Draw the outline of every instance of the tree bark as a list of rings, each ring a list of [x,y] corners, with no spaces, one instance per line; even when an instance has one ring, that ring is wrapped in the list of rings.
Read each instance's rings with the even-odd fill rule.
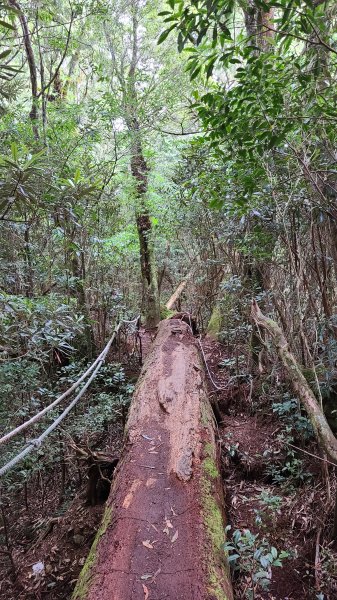
[[[273,9],[266,11],[260,7],[252,0],[248,0],[248,5],[244,12],[246,32],[250,39],[250,44],[254,45],[258,48],[257,53],[268,51],[272,37],[274,33],[268,29],[273,18]],[[263,265],[253,256],[243,256],[243,271],[244,281],[248,289],[254,297],[258,293],[264,292],[265,288],[263,274]],[[253,322],[250,344],[251,348],[252,370],[257,374],[260,370],[260,358],[263,348],[256,327],[255,322]],[[250,217],[250,227],[254,232],[256,217]]]
[[[142,598],[183,598],[187,600],[233,600],[231,584],[223,547],[225,539],[224,528],[222,486],[218,465],[214,419],[207,396],[203,370],[196,343],[187,324],[174,319],[161,321],[156,338],[145,363],[131,406],[124,447],[106,509],[102,524],[73,594],[73,600],[138,600]]]
[[[249,44],[257,46],[261,50],[267,50],[274,35],[271,25],[274,15],[274,10],[273,8],[267,11],[263,10],[262,8],[258,7],[254,0],[248,0],[245,8],[244,9],[244,17],[246,32],[249,38]]]
[[[26,221],[24,233],[24,246],[25,268],[25,294],[27,298],[32,298],[34,294],[34,283],[33,272],[32,257],[30,239],[30,227],[27,221]]]

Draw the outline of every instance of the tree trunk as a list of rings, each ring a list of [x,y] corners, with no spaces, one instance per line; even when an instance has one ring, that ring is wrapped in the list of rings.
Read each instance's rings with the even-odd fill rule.
[[[32,257],[30,239],[30,227],[26,219],[24,234],[24,246],[25,268],[25,294],[27,298],[32,298],[34,294],[34,285],[33,274]]]
[[[264,283],[260,265],[251,257],[247,257],[246,262],[244,262],[244,282],[252,296],[256,297],[265,291]],[[253,323],[250,341],[251,359],[252,363],[251,367],[254,374],[258,374],[260,369],[260,354],[263,349],[263,347],[258,330],[254,320]]]
[[[136,219],[140,248],[140,257],[142,282],[143,308],[147,327],[156,327],[160,319],[160,308],[159,293],[157,275],[157,268],[154,251],[151,220],[146,205],[146,196],[148,184],[148,179],[147,175],[148,169],[142,150],[141,142],[138,138],[138,122],[133,123],[134,130],[130,132],[136,137],[132,146],[131,170],[136,182],[136,190],[138,203],[136,209]]]
[[[187,324],[174,319],[161,322],[157,335],[143,369],[131,406],[125,443],[117,473],[107,504],[103,521],[73,595],[73,600],[137,600],[145,598],[183,598],[187,600],[232,600],[233,596],[223,546],[225,540],[224,529],[222,487],[215,438],[215,425],[206,390],[203,371],[196,344]]]
[[[85,354],[87,359],[90,360],[93,358],[95,343],[93,329],[90,320],[90,314],[87,305],[84,283],[84,276],[85,278],[84,267],[82,269],[80,263],[76,250],[72,250],[71,255],[71,266],[72,274],[75,280],[75,288],[76,292],[78,309],[80,310],[83,315],[85,324],[86,351]],[[83,252],[82,254],[82,262],[83,260]]]
[[[120,66],[117,61],[115,47],[108,28],[105,23],[104,28],[111,56],[114,76],[118,79],[122,94],[122,101],[125,119],[131,140],[130,146],[131,152],[131,172],[135,180],[137,201],[136,214],[136,221],[140,247],[140,257],[142,284],[142,300],[146,326],[151,328],[157,326],[160,319],[160,297],[158,283],[157,270],[152,233],[152,226],[146,200],[148,185],[148,168],[143,151],[140,113],[138,105],[137,84],[137,72],[139,68],[140,55],[139,48],[141,41],[139,35],[139,14],[141,10],[141,3],[137,0],[131,0],[128,6],[130,10],[131,40],[129,68],[127,74],[123,56]]]
[[[138,204],[136,208],[136,218],[140,247],[140,255],[143,297],[143,307],[146,325],[151,328],[156,327],[160,320],[160,303],[156,263],[152,235],[152,226],[146,202],[146,196],[148,188],[148,168],[143,151],[138,106],[138,101],[136,85],[136,76],[139,57],[139,24],[138,20],[139,6],[135,0],[131,2],[132,10],[132,52],[131,59],[124,96],[124,101],[127,125],[131,136],[131,171],[136,183],[136,189]]]
[[[248,0],[247,6],[244,10],[245,25],[250,44],[259,48],[256,53],[268,51],[273,34],[269,29],[273,16],[273,9],[265,11],[261,8],[252,0]],[[253,297],[265,291],[263,276],[262,274],[263,266],[253,255],[243,256],[243,273],[245,285]],[[260,369],[260,357],[263,347],[254,321],[253,324],[250,344],[251,350],[252,370],[256,375]],[[249,218],[249,227],[253,232],[256,225],[261,225],[254,216]]]
[[[279,357],[285,369],[286,374],[294,391],[299,398],[302,405],[307,413],[320,445],[331,461],[337,465],[337,441],[315,396],[305,378],[294,356],[290,351],[288,343],[281,329],[275,321],[263,315],[255,300],[252,304],[252,317],[257,325],[264,328],[271,336],[274,342]]]
[[[321,449],[325,452],[330,461],[337,465],[337,440],[333,432],[330,427],[323,411],[305,378],[294,356],[290,351],[288,343],[281,329],[276,322],[264,315],[259,308],[255,300],[252,304],[252,318],[257,325],[264,328],[271,336],[274,342],[279,357],[285,369],[286,375],[295,393],[298,397],[309,418]],[[332,538],[336,546],[337,543],[337,494],[336,492]]]
[[[36,62],[31,40],[31,36],[26,16],[23,11],[20,4],[15,0],[9,0],[9,4],[17,10],[22,31],[25,50],[25,52],[29,68],[32,102],[31,110],[29,116],[31,121],[33,133],[36,140],[40,138],[38,126],[38,93],[37,70]]]
[[[274,15],[274,10],[273,8],[267,11],[263,10],[262,8],[258,7],[254,0],[248,0],[244,10],[244,17],[246,32],[249,39],[249,44],[254,45],[262,50],[268,50],[271,41],[274,35],[272,24],[272,22]]]

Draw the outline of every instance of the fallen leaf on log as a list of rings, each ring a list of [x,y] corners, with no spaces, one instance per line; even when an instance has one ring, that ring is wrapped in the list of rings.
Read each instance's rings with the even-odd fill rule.
[[[178,531],[177,529],[171,540],[172,544],[173,543],[178,539]]]
[[[163,528],[163,532],[167,534],[168,535],[170,534],[169,529],[172,529],[173,527],[173,526],[169,519],[165,518],[165,525],[166,525],[164,529]]]

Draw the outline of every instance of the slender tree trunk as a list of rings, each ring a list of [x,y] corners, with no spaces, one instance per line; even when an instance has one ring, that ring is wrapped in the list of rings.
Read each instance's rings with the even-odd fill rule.
[[[26,272],[25,275],[25,294],[27,298],[31,298],[34,292],[33,275],[32,259],[30,243],[30,228],[27,222],[25,226],[24,237],[24,245],[25,267]]]
[[[148,168],[143,151],[138,111],[138,102],[136,86],[136,72],[139,59],[138,18],[138,2],[134,0],[132,7],[132,56],[125,90],[124,99],[127,126],[131,135],[131,171],[136,183],[137,204],[136,209],[136,218],[140,247],[140,256],[143,296],[143,308],[145,315],[145,322],[148,327],[155,327],[160,319],[160,303],[158,282],[151,221],[146,202],[146,198],[148,187]]]
[[[138,125],[136,122],[134,129],[131,133],[135,135],[136,139],[132,147],[131,166],[131,170],[136,182],[137,201],[136,212],[136,218],[137,228],[140,246],[140,258],[142,282],[143,308],[145,316],[146,325],[149,327],[155,327],[158,323],[160,319],[160,310],[159,293],[157,275],[157,267],[155,257],[150,216],[146,206],[146,196],[148,185],[148,168],[142,150],[141,142],[138,138]]]
[[[131,172],[135,181],[137,202],[136,211],[136,221],[140,247],[140,260],[142,284],[142,302],[146,325],[154,328],[160,320],[160,298],[151,219],[147,205],[148,177],[149,168],[146,162],[143,149],[136,84],[137,70],[139,58],[139,25],[138,20],[141,3],[137,0],[130,0],[131,24],[132,29],[131,36],[131,57],[127,74],[123,63],[118,65],[114,45],[107,24],[103,25],[111,56],[113,71],[113,76],[117,77],[122,91],[122,100],[125,119],[131,138]]]
[[[244,16],[246,32],[249,39],[249,44],[255,46],[261,50],[267,50],[274,35],[273,28],[271,23],[274,16],[274,9],[266,11],[258,7],[254,0],[248,0],[245,8],[244,9]]]
[[[248,0],[248,6],[244,11],[246,31],[250,39],[250,43],[260,49],[260,53],[268,50],[271,38],[273,34],[269,29],[271,20],[273,17],[273,10],[265,11],[257,6],[254,0]],[[254,256],[248,256],[244,258],[244,278],[246,286],[252,293],[253,297],[264,291],[263,265],[258,263]],[[259,332],[255,322],[253,321],[252,333],[250,342],[251,348],[251,354],[253,371],[258,372],[260,368],[260,358],[263,347],[261,343]],[[254,232],[254,224],[255,218],[251,218],[249,226]]]
[[[37,71],[36,61],[31,41],[31,37],[26,16],[23,11],[20,4],[15,0],[9,0],[9,4],[18,11],[18,15],[22,31],[24,47],[29,68],[31,89],[32,103],[31,110],[29,115],[32,125],[33,134],[36,140],[40,138],[38,126],[38,94]]]
[[[85,274],[81,265],[76,251],[73,251],[71,257],[71,266],[72,274],[75,280],[75,285],[78,307],[84,317],[85,326],[86,350],[86,355],[89,361],[93,356],[93,352],[95,344],[92,326],[90,322],[90,316],[87,305],[84,283]]]
[[[169,310],[173,310],[180,297],[190,280],[192,276],[195,272],[195,268],[192,268],[186,276],[180,283],[174,292],[171,296],[166,304],[166,309]]]
[[[255,301],[252,304],[252,318],[258,326],[262,327],[269,333],[273,340],[279,357],[285,369],[289,381],[307,413],[322,449],[325,451],[331,461],[337,465],[337,440],[333,433],[319,404],[304,376],[299,365],[291,352],[287,341],[281,329],[277,323],[263,314]]]
[[[244,9],[244,17],[246,32],[249,39],[249,45],[256,45],[257,25],[257,9],[255,4],[253,0],[248,0],[245,8]]]
[[[321,449],[325,452],[328,458],[337,466],[337,440],[326,419],[323,409],[320,405],[305,378],[300,367],[290,349],[287,341],[281,329],[277,323],[263,314],[255,301],[252,304],[251,315],[256,324],[266,330],[270,335],[275,345],[277,353],[284,367],[286,375],[295,393],[298,397],[311,423]],[[336,545],[337,542],[337,494],[336,494],[334,518],[333,531],[332,536]]]

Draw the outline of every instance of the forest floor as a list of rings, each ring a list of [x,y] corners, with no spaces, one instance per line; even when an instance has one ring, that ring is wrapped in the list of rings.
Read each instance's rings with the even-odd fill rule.
[[[38,492],[38,486],[29,485],[28,509],[25,505],[23,494],[19,495],[12,501],[6,514],[14,564],[17,577],[14,583],[12,579],[10,562],[3,560],[0,564],[0,600],[65,600],[70,598],[78,576],[88,554],[101,520],[105,504],[88,505],[86,498],[87,483],[85,477],[78,478],[73,472],[64,497],[60,502],[58,491],[61,487],[60,476],[51,472],[50,482],[46,484],[47,491],[41,508],[41,496]],[[115,425],[109,432],[103,449],[119,454],[122,443],[123,432],[121,426]],[[39,570],[39,565],[43,565],[43,571],[34,573],[35,569]]]
[[[259,389],[259,381],[247,382],[233,387],[228,385],[229,374],[220,366],[227,354],[221,344],[205,338],[202,343],[208,366],[222,391],[215,391],[209,382],[210,396],[217,401],[221,415],[218,431],[227,515],[230,526],[229,539],[234,531],[239,531],[245,536],[241,551],[241,566],[233,575],[233,584],[236,600],[252,598],[256,600],[335,600],[337,596],[336,558],[327,542],[332,522],[333,490],[327,489],[327,473],[322,462],[304,453],[300,465],[294,457],[288,469],[299,469],[307,475],[299,482],[298,473],[291,473],[287,480],[276,478],[291,461],[282,439],[282,423],[272,412],[266,398],[265,407],[260,397],[258,412],[254,403],[255,388]],[[8,529],[17,581],[12,581],[10,560],[0,560],[0,600],[69,600],[101,520],[104,504],[88,506],[85,500],[86,481],[73,469],[74,475],[61,503],[56,492],[62,486],[58,476],[53,473],[44,492],[45,496],[42,509],[40,496],[31,486],[27,506],[23,493],[14,499],[7,513]],[[273,567],[270,587],[266,590],[260,589],[253,580],[259,568],[253,555],[257,548],[271,548],[289,552],[281,567]],[[118,454],[121,447],[123,434],[121,425],[112,425],[109,429],[102,448]],[[143,334],[143,350],[145,354],[150,344],[150,336]],[[305,448],[316,455],[317,450],[313,442]],[[44,566],[40,574],[35,572],[41,562]],[[247,538],[246,531],[257,537]],[[254,596],[249,592],[255,586]]]
[[[240,549],[241,553],[240,568],[233,575],[234,596],[236,600],[252,598],[256,600],[335,600],[337,596],[337,584],[336,555],[329,542],[332,529],[334,497],[334,477],[327,477],[326,464],[313,456],[299,452],[299,457],[291,448],[286,446],[287,432],[279,417],[272,412],[269,398],[260,393],[260,384],[258,376],[251,385],[249,381],[214,393],[210,382],[210,394],[217,399],[222,418],[219,428],[219,439],[227,516],[231,528],[228,534],[230,540],[234,531],[247,532]],[[268,550],[273,546],[279,551],[286,551],[289,555],[283,562],[282,567],[273,567],[270,585],[266,591],[255,585],[254,596],[252,592],[254,575],[262,568],[254,558],[254,552],[264,547]],[[221,362],[227,357],[223,345],[205,338],[203,345],[206,359],[215,381],[221,387],[228,385],[228,375]],[[319,454],[315,442],[311,441],[305,448],[315,456]],[[254,403],[254,386],[259,390],[259,401]],[[257,537],[253,542],[248,532]]]

